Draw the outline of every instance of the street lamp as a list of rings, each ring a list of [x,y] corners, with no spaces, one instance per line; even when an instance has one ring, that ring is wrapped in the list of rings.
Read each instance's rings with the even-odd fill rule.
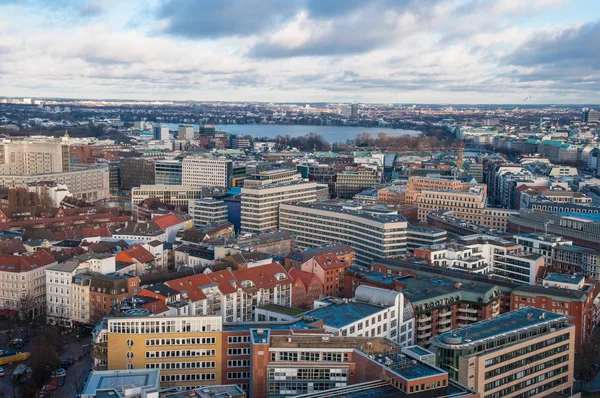
[[[554,220],[548,220],[548,221],[544,223],[545,231],[546,236],[548,234],[547,229],[548,224],[554,224]]]

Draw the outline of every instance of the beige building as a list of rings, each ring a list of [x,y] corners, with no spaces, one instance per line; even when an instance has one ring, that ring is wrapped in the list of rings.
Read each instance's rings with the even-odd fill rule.
[[[65,143],[57,141],[38,141],[25,140],[21,141],[5,141],[0,144],[0,174],[17,175],[42,174],[58,173],[69,171],[69,146]]]
[[[69,191],[75,198],[93,201],[109,198],[110,189],[109,180],[109,172],[108,165],[70,165],[70,171],[64,172],[53,172],[49,174],[30,174],[22,175],[0,174],[0,186],[18,186],[25,187],[31,184],[35,184],[43,182],[49,182],[66,185]]]
[[[278,229],[279,225],[279,206],[281,203],[300,202],[314,202],[316,198],[317,183],[313,182],[306,182],[299,179],[278,183],[265,183],[258,186],[251,184],[247,187],[248,179],[241,191],[241,229],[245,232],[260,233]]]
[[[417,199],[418,213],[418,217],[420,221],[426,221],[428,213],[440,209],[451,210],[454,216],[469,222],[480,223],[483,211],[486,207],[486,197],[485,190],[481,187],[473,187],[468,191],[429,190],[422,191]]]
[[[233,164],[230,159],[221,159],[212,157],[198,156],[188,156],[182,162],[182,185],[189,186],[194,188],[209,187],[227,187],[231,186],[231,180],[232,176]]]
[[[21,313],[23,315],[34,317],[43,315],[46,309],[46,292],[45,269],[56,264],[54,257],[46,251],[41,250],[34,252],[21,255],[16,255],[0,254],[0,308]]]
[[[411,176],[409,180],[407,188],[411,190],[416,190],[420,191],[425,190],[449,190],[454,191],[467,192],[474,186],[481,186],[486,193],[486,185],[476,185],[456,179],[452,179],[432,177]]]
[[[90,285],[92,280],[92,276],[88,274],[82,274],[80,275],[76,275],[72,277],[72,282],[71,286],[72,290],[72,297],[71,316],[72,322],[76,323],[91,324],[90,303]]]
[[[447,371],[450,377],[480,393],[482,397],[491,398],[532,397],[541,397],[550,396],[554,393],[561,393],[570,396],[573,384],[574,358],[574,326],[568,323],[568,316],[529,307],[432,337],[430,342],[437,352],[438,366]]]
[[[203,188],[195,188],[191,186],[177,185],[142,185],[139,187],[135,187],[131,189],[132,210],[134,214],[137,214],[139,204],[149,198],[158,198],[161,202],[179,207],[188,206],[190,200],[197,200],[202,198],[203,194]]]

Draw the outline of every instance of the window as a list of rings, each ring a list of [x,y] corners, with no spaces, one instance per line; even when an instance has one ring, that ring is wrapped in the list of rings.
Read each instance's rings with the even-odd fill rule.
[[[126,341],[126,345],[129,347],[132,347],[134,343],[133,340],[129,339]]]

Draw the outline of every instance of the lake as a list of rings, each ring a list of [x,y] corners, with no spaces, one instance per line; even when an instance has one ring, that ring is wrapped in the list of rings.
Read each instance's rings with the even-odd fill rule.
[[[418,135],[421,132],[414,130],[395,129],[383,127],[360,127],[350,126],[346,127],[332,126],[315,126],[293,125],[283,125],[229,124],[227,125],[216,125],[217,130],[223,130],[229,133],[239,135],[249,135],[255,137],[267,137],[271,138],[280,135],[287,135],[294,137],[305,135],[312,132],[321,135],[329,143],[341,142],[345,143],[349,139],[353,139],[360,133],[369,132],[375,137],[379,132],[383,132],[390,136]],[[168,123],[170,130],[177,130],[179,124],[175,123]],[[193,125],[198,131],[199,125]]]

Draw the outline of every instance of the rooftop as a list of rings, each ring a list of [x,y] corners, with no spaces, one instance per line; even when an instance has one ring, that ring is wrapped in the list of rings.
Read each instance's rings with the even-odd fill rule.
[[[119,388],[123,386],[151,386],[155,388],[159,387],[159,369],[136,369],[134,370],[113,370],[101,371],[93,370],[88,377],[87,383],[84,387],[82,395],[91,395],[100,389],[104,389]]]
[[[434,345],[442,344],[461,348],[462,345],[471,343],[476,344],[484,341],[488,339],[496,339],[511,332],[511,334],[520,330],[538,326],[562,319],[568,319],[563,315],[554,313],[531,307],[529,307],[507,313],[498,317],[489,319],[433,337]]]
[[[340,328],[358,321],[366,317],[369,317],[383,310],[385,307],[378,306],[370,304],[358,302],[342,302],[339,304],[332,304],[307,312],[305,316],[314,318],[315,320],[322,319],[325,326],[336,328]]]
[[[403,216],[398,214],[379,214],[360,210],[360,207],[353,206],[357,209],[350,209],[343,206],[349,205],[349,203],[341,202],[334,204],[330,201],[326,201],[327,205],[319,202],[305,203],[281,204],[284,206],[294,206],[317,210],[324,211],[333,212],[341,214],[345,214],[359,217],[368,220],[385,223],[400,222],[407,222]]]
[[[585,277],[581,275],[577,275],[557,273],[550,273],[544,277],[544,281],[548,280],[549,281],[557,283],[579,284],[585,281]]]

